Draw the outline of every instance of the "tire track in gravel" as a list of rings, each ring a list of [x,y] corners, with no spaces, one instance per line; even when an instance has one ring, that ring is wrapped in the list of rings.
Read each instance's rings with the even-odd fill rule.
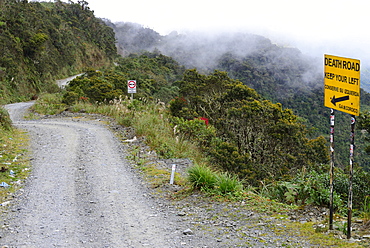
[[[31,138],[32,164],[33,169],[30,177],[26,183],[24,194],[17,201],[17,211],[11,214],[8,230],[0,240],[1,244],[10,247],[107,247],[179,247],[176,231],[171,230],[168,226],[169,218],[157,209],[139,180],[130,169],[125,158],[126,154],[112,133],[97,121],[77,121],[70,118],[33,121],[18,121],[14,122],[17,127],[27,130]]]
[[[313,244],[297,231],[285,230],[285,220],[252,212],[243,202],[215,202],[206,200],[202,194],[194,194],[185,199],[174,202],[169,202],[162,198],[155,197],[125,159],[127,146],[118,141],[113,134],[98,120],[90,120],[83,117],[77,119],[75,115],[32,121],[22,121],[21,117],[33,103],[26,103],[12,104],[6,106],[16,126],[29,132],[31,140],[30,144],[32,172],[25,184],[22,195],[16,197],[10,213],[1,221],[4,225],[0,232],[0,246],[8,247],[35,248],[66,247],[98,248],[109,247],[115,248],[148,247],[154,248],[205,247],[227,248],[232,247],[325,247]],[[193,235],[184,235],[184,231],[191,228]]]

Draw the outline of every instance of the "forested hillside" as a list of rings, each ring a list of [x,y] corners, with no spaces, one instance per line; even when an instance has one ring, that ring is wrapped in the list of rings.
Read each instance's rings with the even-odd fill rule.
[[[16,0],[0,0],[0,103],[23,100],[28,100],[42,91],[52,91],[55,86],[54,79],[84,71],[87,67],[99,68],[110,65],[117,52],[113,30],[105,25],[101,20],[96,18],[85,1],[65,3],[59,0],[54,3],[44,2],[32,2]]]
[[[162,53],[173,58],[187,68],[197,68],[200,72],[211,73],[215,70],[226,71],[231,78],[239,80],[248,86],[254,89],[263,97],[275,103],[281,103],[284,108],[290,108],[309,129],[308,135],[313,138],[323,134],[328,140],[330,110],[323,106],[323,84],[322,59],[312,58],[301,53],[298,49],[289,47],[282,47],[272,43],[269,39],[257,35],[241,33],[230,33],[207,35],[199,33],[179,34],[175,31],[166,36],[162,36],[153,30],[131,23],[118,23],[114,24],[106,20],[107,24],[115,30],[118,44],[123,55],[131,52],[138,53],[148,50]],[[348,165],[348,146],[349,124],[350,117],[346,114],[338,112],[336,126],[336,164],[343,169]],[[370,162],[367,155],[364,151],[365,145],[362,132],[358,132],[356,159],[364,168],[370,168]],[[369,109],[369,94],[362,90],[361,95],[361,110]],[[365,86],[368,85],[367,71],[365,68],[361,84]]]

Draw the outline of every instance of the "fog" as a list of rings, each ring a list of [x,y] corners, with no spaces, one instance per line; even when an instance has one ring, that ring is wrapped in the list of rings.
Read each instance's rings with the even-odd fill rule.
[[[313,0],[307,1],[285,0],[230,0],[226,2],[202,0],[175,1],[163,0],[152,1],[146,0],[127,1],[113,0],[88,0],[90,8],[94,11],[96,16],[110,19],[113,22],[135,22],[152,29],[163,35],[167,35],[173,31],[183,34],[191,32],[212,32],[216,33],[233,32],[251,33],[267,37],[274,43],[284,46],[296,47],[304,53],[323,58],[323,54],[328,54],[359,59],[369,67],[370,48],[368,49],[370,42],[370,33],[366,31],[370,21],[368,13],[368,1],[364,0],[345,1],[341,0]]]
[[[351,58],[360,59],[364,67],[370,67],[370,34],[367,30],[370,20],[368,12],[368,0],[347,1],[343,0],[312,0],[308,1],[286,0],[230,0],[226,2],[222,1],[196,0],[179,1],[161,0],[154,1],[150,0],[123,1],[119,0],[86,0],[89,7],[97,17],[106,18],[114,22],[130,22],[137,23],[154,30],[163,36],[175,31],[181,34],[186,34],[190,32],[197,32],[202,33],[209,32],[218,33],[231,32],[252,33],[269,38],[272,42],[282,46],[296,47],[304,53],[322,59],[324,54],[329,54]]]
[[[160,0],[155,1],[147,0],[124,1],[120,0],[86,0],[89,7],[97,17],[106,18],[114,22],[129,22],[138,23],[144,27],[154,30],[161,36],[166,36],[175,30],[178,34],[189,36],[185,42],[194,45],[197,49],[201,49],[205,46],[212,46],[219,52],[227,50],[224,46],[217,42],[218,38],[231,39],[235,33],[254,34],[268,38],[274,44],[280,47],[298,48],[304,55],[312,57],[317,65],[322,71],[324,54],[328,54],[361,60],[362,74],[370,68],[370,34],[367,30],[370,20],[368,13],[368,1],[364,0],[345,1],[341,0],[313,0],[307,1],[285,0],[230,0],[226,2],[219,1],[197,0],[180,1]],[[202,53],[198,52],[197,61],[187,61],[195,66],[205,67],[208,63],[211,67],[219,53]],[[242,43],[225,41],[226,46],[234,46],[235,50],[248,52],[248,47]],[[196,33],[201,34],[195,39]],[[230,37],[224,36],[231,33]]]

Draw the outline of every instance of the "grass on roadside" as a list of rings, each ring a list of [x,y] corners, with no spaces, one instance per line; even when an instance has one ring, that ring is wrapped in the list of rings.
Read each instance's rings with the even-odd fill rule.
[[[70,110],[75,112],[96,113],[112,117],[121,125],[134,127],[138,136],[145,136],[148,145],[164,158],[189,158],[194,162],[195,166],[189,169],[187,181],[192,188],[204,191],[215,200],[224,201],[233,201],[238,204],[242,208],[269,215],[283,214],[291,210],[296,208],[296,206],[281,203],[271,200],[253,192],[253,190],[244,188],[241,182],[234,177],[228,174],[215,171],[206,166],[208,162],[204,155],[197,149],[196,145],[188,141],[177,141],[172,128],[169,123],[167,114],[163,106],[155,104],[147,104],[136,101],[132,102],[127,99],[118,99],[108,104],[93,104],[85,102],[81,102],[71,106]],[[360,247],[359,245],[348,243],[348,241],[339,239],[324,233],[316,233],[311,223],[304,224],[288,221],[284,229],[275,228],[274,232],[282,232],[287,229],[297,232],[304,238],[315,244],[325,247],[331,246],[340,247]],[[157,187],[168,181],[169,176],[169,172],[156,168],[154,164],[146,163],[145,157],[138,166],[153,183],[153,187]],[[189,187],[183,192],[178,193],[184,195],[189,192]],[[52,107],[57,107],[57,104]]]
[[[27,152],[25,148],[29,142],[25,133],[17,129],[13,129],[7,130],[2,129],[0,132],[0,183],[3,187],[0,187],[0,203],[2,204],[12,198],[10,194],[14,192],[21,187],[21,183],[28,176],[30,171],[27,156]]]
[[[32,111],[45,115],[53,115],[58,114],[62,112],[66,109],[66,105],[62,103],[62,95],[60,94],[52,94],[46,93],[41,95],[37,101],[37,104],[34,104],[31,108]]]
[[[310,243],[316,247],[335,247],[350,248],[363,247],[361,244],[348,242],[347,240],[342,240],[338,238],[334,232],[329,233],[325,232],[325,233],[316,232],[312,222],[303,223],[287,221],[282,225],[272,227],[274,232],[277,234],[290,236],[288,235],[302,236],[300,237],[304,238],[310,237],[309,238]]]
[[[173,132],[173,129],[169,123],[168,118],[168,114],[164,108],[160,105],[141,102],[135,100],[132,102],[127,99],[118,99],[107,104],[93,104],[85,102],[80,102],[74,105],[70,109],[71,111],[76,112],[94,113],[112,117],[121,125],[134,127],[137,136],[145,136],[147,144],[163,158],[191,158],[196,164],[203,164],[207,163],[206,159],[192,142],[186,141],[177,141]]]

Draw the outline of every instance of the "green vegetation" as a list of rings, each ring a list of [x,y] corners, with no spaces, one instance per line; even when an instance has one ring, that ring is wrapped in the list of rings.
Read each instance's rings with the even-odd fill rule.
[[[365,223],[369,223],[370,219],[370,196],[366,196],[364,202],[363,216],[362,216],[365,222]]]
[[[290,108],[300,119],[303,124],[307,126],[308,131],[307,135],[312,138],[322,136],[329,140],[329,128],[328,126],[330,111],[331,110],[323,105],[322,74],[315,66],[323,62],[319,61],[313,61],[303,55],[299,50],[290,48],[284,48],[271,44],[265,44],[264,49],[258,49],[252,53],[242,56],[231,53],[224,54],[220,59],[216,68],[228,72],[231,77],[238,79],[250,87],[254,89],[265,98],[270,100],[275,103],[280,103],[286,108]],[[335,162],[336,166],[344,170],[348,167],[349,163],[348,142],[350,115],[343,113],[339,111],[335,111],[335,138],[336,142],[335,151]],[[355,162],[366,170],[370,169],[370,161],[365,151],[365,147],[364,140],[356,138],[356,149]],[[368,110],[369,106],[370,94],[361,89],[361,111]],[[356,137],[364,137],[359,128],[356,132]]]
[[[99,68],[110,65],[116,56],[115,38],[113,30],[105,25],[102,21],[96,18],[84,1],[65,3],[58,0],[53,3],[9,0],[0,1],[0,104],[28,100],[42,92],[54,92],[59,91],[55,84],[55,79],[83,71],[86,67],[94,67]]]
[[[40,96],[33,108],[35,112],[47,115],[57,114],[67,109],[77,112],[96,113],[114,117],[119,125],[134,127],[137,136],[144,136],[147,143],[161,158],[190,158],[194,163],[194,167],[189,168],[187,180],[177,178],[176,183],[186,188],[179,195],[195,190],[201,190],[216,199],[231,201],[242,200],[246,207],[268,213],[280,212],[302,205],[310,204],[328,206],[329,193],[327,132],[328,126],[327,110],[322,106],[321,89],[316,89],[321,77],[314,76],[308,82],[305,77],[314,70],[298,50],[280,48],[265,39],[256,38],[256,51],[240,56],[229,52],[214,60],[218,69],[204,75],[196,69],[186,69],[172,58],[161,54],[158,50],[117,58],[113,31],[93,15],[85,1],[64,3],[60,1],[46,3],[6,0],[0,2],[0,41],[3,45],[0,50],[0,103],[28,100],[32,97]],[[22,152],[18,145],[24,142],[22,135],[12,128],[8,113],[0,107],[0,160],[5,165],[0,177],[5,182],[10,183],[24,177],[28,171],[18,161]],[[370,177],[366,171],[368,158],[363,154],[370,151],[361,141],[357,148],[359,154],[354,177],[354,213],[369,218]],[[338,214],[344,214],[348,196],[348,174],[344,159],[349,148],[338,144],[336,154],[335,189],[335,207]],[[148,176],[154,187],[160,187],[169,173],[151,164],[135,149],[132,159]],[[75,79],[61,92],[53,82],[55,78],[82,71],[86,72]],[[141,43],[131,49],[141,50],[158,42],[158,34],[146,30],[142,35],[150,34],[152,41],[136,37]],[[127,93],[127,80],[137,80],[138,93],[132,101]],[[360,117],[358,127],[368,132],[370,115],[365,111]],[[338,127],[335,139],[344,139],[349,132]],[[338,126],[345,126],[344,114],[338,113]],[[175,50],[178,55],[188,58],[185,49]],[[366,132],[358,132],[361,140],[367,137]],[[364,93],[362,99],[369,100],[369,94]],[[9,177],[10,169],[15,173],[15,177]],[[200,54],[197,47],[191,54]],[[128,28],[122,35],[132,32]],[[1,189],[4,197],[8,191]],[[364,109],[370,110],[365,103]],[[181,40],[179,35],[174,40]]]
[[[53,115],[58,114],[62,112],[66,109],[66,105],[62,103],[62,97],[60,94],[56,94],[45,93],[41,94],[39,99],[38,104],[32,106],[32,110],[37,113],[42,113],[46,115]]]
[[[134,23],[114,23],[105,22],[114,29],[117,35],[117,42],[124,50],[119,52],[123,55],[156,49],[173,58],[188,69],[195,68],[202,73],[209,74],[215,70],[226,71],[230,78],[239,80],[244,84],[255,90],[264,98],[274,103],[279,103],[285,108],[291,109],[298,117],[301,123],[307,126],[308,137],[312,139],[322,136],[329,141],[329,129],[328,124],[330,109],[323,106],[323,86],[322,58],[314,58],[304,55],[296,48],[281,46],[274,44],[267,38],[253,34],[243,33],[222,33],[210,35],[205,33],[194,33],[180,34],[173,32],[166,36],[162,36],[153,30]],[[350,116],[337,110],[335,133],[336,137],[335,160],[336,166],[345,171],[349,165],[348,142]],[[360,130],[356,130],[356,141],[355,162],[366,170],[370,170],[370,158],[365,151],[366,145],[363,141],[364,134]],[[370,94],[361,89],[361,111],[369,111]],[[361,86],[368,91],[369,79],[369,72],[368,68],[361,68]]]
[[[118,65],[114,69],[101,72],[102,71],[89,70],[83,75],[72,81],[67,87],[67,91],[64,96],[64,102],[67,104],[72,104],[82,99],[88,100],[93,103],[98,102],[111,101],[122,96],[127,95],[127,81],[133,79],[137,80],[139,91],[135,94],[135,98],[145,98],[149,100],[154,100],[159,99],[165,102],[169,101],[178,94],[178,88],[172,84],[179,78],[184,69],[172,59],[163,55],[154,53],[146,53],[139,56],[133,55],[126,58],[122,58],[117,61]]]
[[[329,192],[328,164],[329,159],[326,139],[322,137],[312,139],[308,138],[309,131],[290,110],[266,100],[255,91],[238,81],[229,78],[225,72],[217,71],[209,75],[203,75],[195,70],[186,70],[178,81],[181,70],[175,61],[162,55],[148,53],[140,56],[133,56],[129,59],[120,60],[115,70],[99,71],[90,71],[72,81],[63,95],[63,103],[76,103],[69,108],[74,111],[94,112],[114,116],[120,124],[135,127],[137,135],[146,137],[147,142],[162,158],[192,158],[196,166],[189,171],[189,179],[194,189],[200,189],[216,195],[239,195],[243,191],[238,180],[242,181],[245,186],[256,188],[264,196],[289,204],[313,204],[323,206],[328,206]],[[362,210],[364,197],[370,193],[369,180],[366,172],[357,166],[354,190],[354,207]],[[336,172],[335,205],[338,212],[344,213],[347,199],[348,180],[345,171],[338,168]],[[137,80],[141,92],[131,102],[124,88],[131,75],[135,75],[141,80]],[[171,79],[167,84],[172,90],[159,92],[157,85],[167,86],[163,78]],[[93,91],[88,89],[101,84],[111,85],[103,88],[108,90]],[[176,96],[167,104],[155,100],[154,95],[164,100]],[[72,94],[78,96],[71,102],[66,101]],[[209,121],[208,125],[199,117],[206,117]],[[149,75],[145,75],[144,67],[149,71]],[[141,85],[142,80],[148,83]]]
[[[192,166],[188,171],[188,175],[189,173],[188,179],[194,189],[202,190],[206,190],[205,191],[214,189],[217,183],[217,176],[209,167],[201,166]]]
[[[8,200],[12,199],[10,193],[14,193],[18,189],[21,187],[21,182],[28,176],[29,172],[28,164],[24,148],[23,146],[27,143],[25,136],[20,130],[14,129],[10,126],[11,122],[7,111],[1,107],[0,108],[0,178],[0,184],[5,183],[0,189],[0,204],[6,205]]]
[[[11,122],[9,114],[4,108],[0,107],[0,126],[3,130],[7,131],[11,131],[12,129],[12,122]]]
[[[282,109],[282,106],[263,99],[256,91],[235,80],[230,79],[225,72],[216,71],[208,76],[202,75],[195,70],[186,70],[183,80],[176,83],[179,87],[182,105],[174,100],[174,107],[170,107],[172,115],[182,118],[191,119],[201,117],[207,117],[216,130],[214,136],[207,136],[208,142],[203,145],[199,143],[200,147],[209,154],[213,162],[225,170],[237,175],[250,184],[257,186],[260,180],[277,180],[293,175],[304,167],[311,169],[319,169],[321,164],[328,163],[329,159],[325,144],[325,140],[321,137],[311,140],[306,138],[307,131],[290,109]]]
[[[277,181],[265,186],[261,192],[266,197],[280,201],[278,202],[283,202],[287,204],[292,204],[300,206],[305,205],[325,206],[329,206],[330,193],[329,188],[329,176],[327,172],[319,173],[315,171],[308,172],[303,172],[298,174],[290,181]],[[348,198],[348,181],[343,172],[337,171],[337,182],[335,186],[334,207],[338,213],[345,214],[346,206],[344,203],[344,199]],[[357,200],[362,199],[359,191],[356,195]],[[356,205],[360,205],[363,203],[358,201]]]
[[[281,227],[277,227],[274,231],[278,234],[282,234],[289,235],[287,234],[297,235],[297,229],[298,233],[301,237],[309,237],[309,242],[317,247],[340,247],[345,248],[354,247],[352,248],[359,247],[366,247],[359,244],[355,243],[344,242],[336,237],[335,233],[327,233],[315,232],[315,229],[312,223],[308,222],[303,224],[295,222],[287,222]]]

